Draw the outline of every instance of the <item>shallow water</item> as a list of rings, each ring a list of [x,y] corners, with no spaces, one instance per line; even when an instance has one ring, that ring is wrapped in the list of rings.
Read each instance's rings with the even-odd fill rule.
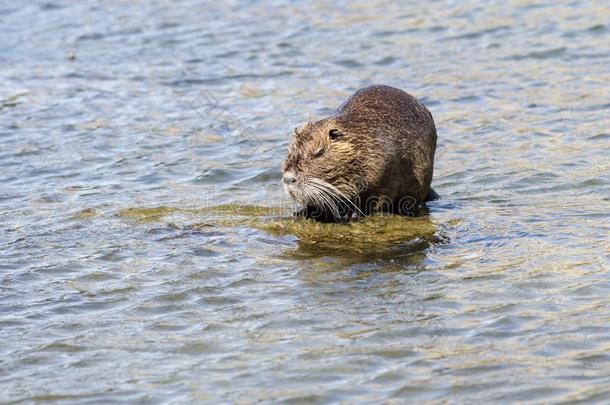
[[[610,132],[610,7],[604,2],[408,2],[402,5],[382,1],[303,4],[281,0],[265,2],[93,2],[12,0],[0,4],[0,402],[84,402],[344,403],[465,402],[476,398],[485,402],[610,401]],[[291,204],[282,195],[280,167],[293,126],[328,113],[356,89],[374,83],[393,84],[419,97],[433,113],[440,137],[433,185],[443,198],[430,204],[429,218],[378,218],[347,226],[312,224],[290,219]]]

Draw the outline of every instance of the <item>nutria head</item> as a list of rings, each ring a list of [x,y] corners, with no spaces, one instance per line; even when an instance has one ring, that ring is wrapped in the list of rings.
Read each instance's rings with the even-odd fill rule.
[[[366,151],[370,146],[364,138],[347,122],[339,116],[333,116],[314,122],[310,121],[300,129],[295,129],[293,140],[283,167],[283,186],[286,193],[306,207],[318,209],[321,215],[331,216],[337,219],[345,214],[345,210],[358,210],[355,201],[367,183],[366,176],[370,169]]]

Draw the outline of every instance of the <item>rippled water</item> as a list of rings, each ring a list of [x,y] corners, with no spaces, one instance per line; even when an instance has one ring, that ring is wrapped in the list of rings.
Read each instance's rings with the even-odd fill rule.
[[[610,8],[605,1],[421,2],[298,2],[92,1],[8,1],[0,3],[0,402],[201,402],[372,403],[497,401],[501,402],[610,401]],[[289,219],[291,208],[279,187],[280,171],[292,128],[310,118],[325,116],[357,88],[374,83],[394,85],[417,95],[433,112],[440,137],[433,186],[442,195],[425,218],[376,218],[348,226],[310,224]]]

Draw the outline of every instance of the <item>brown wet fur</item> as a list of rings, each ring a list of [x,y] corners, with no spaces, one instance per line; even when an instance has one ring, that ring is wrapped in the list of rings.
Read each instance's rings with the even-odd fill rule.
[[[313,122],[309,122],[302,128],[296,131],[284,165],[284,173],[291,171],[296,175],[294,198],[305,205],[302,215],[316,217],[311,212],[318,212],[318,219],[348,221],[357,214],[368,214],[379,211],[397,213],[414,212],[423,207],[426,200],[438,196],[430,187],[433,175],[433,166],[437,137],[435,125],[432,116],[425,106],[406,92],[389,86],[375,85],[358,90],[329,117]],[[336,187],[350,202],[343,203],[340,219],[314,200],[303,197],[298,191],[305,190],[313,179],[320,179]],[[343,136],[333,141],[328,132],[337,129]]]

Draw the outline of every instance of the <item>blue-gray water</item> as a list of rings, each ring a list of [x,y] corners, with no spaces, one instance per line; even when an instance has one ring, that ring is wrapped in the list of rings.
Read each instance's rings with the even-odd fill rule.
[[[610,7],[606,1],[408,2],[258,2],[6,0],[0,3],[0,402],[159,403],[348,403],[559,402],[610,401]],[[443,198],[431,204],[429,219],[380,219],[375,224],[312,230],[283,218],[290,214],[280,186],[281,168],[293,126],[327,114],[355,90],[371,83],[395,85],[419,97],[433,113],[440,136],[433,185]]]

